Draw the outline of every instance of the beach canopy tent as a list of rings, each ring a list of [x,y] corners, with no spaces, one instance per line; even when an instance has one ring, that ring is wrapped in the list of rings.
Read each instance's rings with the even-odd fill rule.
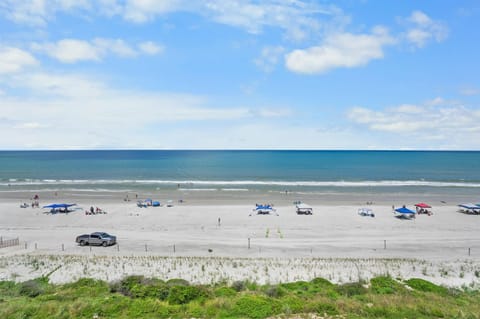
[[[473,210],[480,209],[480,206],[472,203],[467,203],[469,204],[463,204],[457,205],[462,208],[467,209]]]
[[[43,206],[43,208],[49,208],[53,209],[66,208],[77,205],[75,204],[51,204],[49,205]]]
[[[297,214],[302,215],[312,215],[313,213],[313,208],[309,205],[308,204],[299,202],[299,203],[296,204],[296,210]]]
[[[74,206],[77,204],[66,204],[62,203],[64,204],[52,204],[44,206],[42,207],[45,208],[49,208],[51,209],[50,212],[66,212],[70,211],[67,209],[72,206]]]
[[[429,216],[433,214],[432,213],[429,209],[433,208],[431,206],[427,204],[422,202],[422,203],[415,204],[416,210],[418,214],[428,214]]]
[[[256,208],[253,210],[258,214],[269,214],[276,210],[271,206],[273,205],[263,204],[265,205],[260,204],[256,204]]]
[[[415,214],[415,212],[405,207],[403,207],[395,209],[395,212],[402,214]]]
[[[411,219],[415,217],[415,212],[405,207],[403,207],[395,209],[396,217],[400,218]]]
[[[429,208],[433,208],[429,205],[424,203],[417,203],[419,204],[415,204],[414,206],[425,209]]]
[[[460,208],[460,212],[462,212],[468,214],[480,214],[480,205],[472,204],[473,203],[468,203],[466,204],[462,204],[458,205]]]

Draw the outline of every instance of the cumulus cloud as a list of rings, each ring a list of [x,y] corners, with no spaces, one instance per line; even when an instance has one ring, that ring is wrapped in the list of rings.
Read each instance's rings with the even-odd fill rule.
[[[304,49],[295,50],[287,54],[285,58],[286,67],[293,72],[310,74],[323,73],[335,68],[343,67],[348,68],[362,66],[368,64],[371,60],[384,58],[384,47],[395,42],[394,38],[390,36],[388,30],[382,27],[375,27],[370,34],[358,34],[344,33],[334,34],[327,37],[322,45]]]
[[[405,20],[409,26],[407,31],[405,35],[406,40],[418,48],[422,48],[430,41],[442,42],[448,35],[448,29],[446,25],[429,17],[428,15],[421,11],[415,11]]]
[[[26,67],[34,65],[38,63],[36,59],[28,52],[17,48],[11,47],[4,47],[0,45],[0,74],[13,73],[18,72]]]
[[[478,142],[480,139],[480,126],[477,125],[480,121],[480,113],[477,108],[465,106],[458,102],[445,100],[440,98],[436,98],[417,105],[402,105],[379,110],[362,107],[354,107],[349,110],[347,114],[350,121],[365,127],[372,131],[379,131],[404,136],[410,136],[410,142],[414,145],[419,141],[438,140],[449,148],[460,148],[464,145],[468,148],[480,146]]]
[[[121,39],[113,39],[97,38],[90,41],[75,39],[63,39],[56,42],[38,43],[33,43],[32,48],[33,50],[47,54],[47,55],[64,63],[74,63],[82,61],[101,61],[106,55],[111,54],[123,57],[134,57],[142,53],[152,55],[157,54],[161,52],[161,47],[153,42],[145,42],[138,45],[139,49],[138,50],[134,48]]]

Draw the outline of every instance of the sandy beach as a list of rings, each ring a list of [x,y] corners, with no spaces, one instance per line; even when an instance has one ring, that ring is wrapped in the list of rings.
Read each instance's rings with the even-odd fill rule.
[[[95,194],[40,194],[41,206],[54,202],[74,202],[78,204],[77,209],[69,214],[48,214],[48,209],[19,207],[22,198],[29,200],[31,193],[13,192],[4,194],[0,206],[0,234],[4,239],[19,238],[20,245],[0,249],[0,279],[25,280],[55,271],[50,277],[53,282],[68,282],[82,277],[93,277],[108,280],[115,280],[130,274],[141,274],[166,278],[180,277],[195,282],[206,283],[222,280],[254,280],[260,282],[282,282],[323,277],[336,282],[354,281],[384,274],[405,278],[418,277],[449,286],[477,286],[480,282],[480,245],[478,216],[458,213],[456,205],[430,200],[434,207],[432,216],[420,215],[413,220],[401,220],[392,216],[392,198],[369,205],[375,214],[375,218],[358,216],[357,209],[366,205],[355,198],[344,203],[306,198],[315,211],[312,216],[298,216],[290,196],[272,195],[272,202],[263,197],[257,199],[275,203],[276,214],[264,216],[253,213],[255,198],[252,194],[230,199],[232,204],[227,204],[228,196],[210,197],[216,194],[181,194],[184,202],[178,203],[178,192],[165,195],[171,197],[173,206],[137,208],[134,195],[130,194],[131,201],[123,201],[124,194],[99,193]],[[74,242],[77,235],[102,230],[117,236],[118,245],[107,247],[80,247]],[[107,214],[87,215],[83,212],[92,206],[102,208]],[[399,200],[397,206],[405,203]]]

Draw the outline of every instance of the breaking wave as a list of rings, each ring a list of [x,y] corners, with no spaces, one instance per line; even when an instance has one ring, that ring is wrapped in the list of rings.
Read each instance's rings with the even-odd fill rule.
[[[93,180],[87,179],[81,179],[69,180],[61,179],[57,180],[51,179],[9,179],[0,181],[0,186],[42,186],[55,185],[59,186],[94,185],[153,185],[178,186],[184,189],[191,189],[197,187],[219,186],[225,190],[244,190],[244,187],[250,186],[257,187],[267,186],[282,187],[445,187],[480,188],[480,182],[452,181],[398,180],[366,181],[266,181],[244,180],[227,181],[185,180],[119,180],[97,179]]]

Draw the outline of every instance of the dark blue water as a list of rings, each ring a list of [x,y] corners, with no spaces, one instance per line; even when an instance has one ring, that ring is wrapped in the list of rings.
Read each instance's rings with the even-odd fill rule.
[[[302,189],[356,187],[445,187],[480,188],[480,152],[392,151],[135,151],[0,151],[0,190],[4,189],[36,187],[94,187],[108,188],[155,187],[170,187],[174,186],[193,187],[270,188],[274,189],[298,187]]]

